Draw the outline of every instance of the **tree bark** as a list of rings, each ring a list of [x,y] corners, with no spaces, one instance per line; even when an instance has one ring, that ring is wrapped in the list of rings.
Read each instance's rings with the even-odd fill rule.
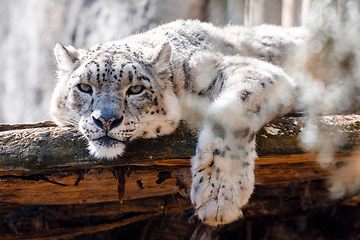
[[[119,219],[108,223],[65,229],[54,228],[48,233],[36,236],[76,237],[89,232],[99,232],[165,214],[174,214],[192,209],[189,197],[191,183],[190,158],[195,152],[197,132],[182,123],[174,134],[157,139],[137,140],[129,145],[125,155],[114,160],[100,161],[89,155],[86,149],[86,144],[77,130],[70,127],[56,127],[50,121],[33,125],[1,125],[0,140],[0,215],[5,216],[2,221],[14,232],[20,231],[18,226],[12,225],[13,217],[19,215],[19,205],[32,209],[36,206],[47,206],[32,215],[32,221],[46,215],[46,226],[58,219],[69,222],[73,221],[62,215],[62,211],[71,211],[71,206],[82,209],[79,213],[79,219],[85,219],[95,214],[100,219]],[[328,116],[320,118],[318,128],[328,133],[340,133],[344,136],[336,142],[340,145],[336,152],[331,152],[333,159],[326,167],[318,162],[323,158],[315,153],[304,153],[298,139],[305,126],[306,118],[290,116],[276,119],[262,128],[257,135],[257,150],[260,157],[256,161],[255,173],[256,177],[256,189],[249,202],[244,208],[244,218],[254,218],[262,216],[290,216],[323,209],[341,204],[357,205],[360,201],[357,188],[351,188],[359,175],[360,164],[353,152],[360,144],[360,118],[356,115],[349,116]],[[339,185],[345,187],[341,196],[333,188]],[[25,215],[19,223],[28,224]],[[27,211],[21,210],[21,217]],[[194,229],[190,223],[187,228]]]

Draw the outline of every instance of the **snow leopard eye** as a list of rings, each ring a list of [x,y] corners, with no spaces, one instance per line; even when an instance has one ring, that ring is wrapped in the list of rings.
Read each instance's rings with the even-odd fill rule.
[[[78,84],[77,86],[79,90],[80,91],[84,93],[91,94],[92,94],[93,91],[91,86],[87,84]]]
[[[140,94],[144,89],[145,88],[141,85],[135,85],[137,86],[133,86],[128,89],[127,94],[129,95],[133,95]]]

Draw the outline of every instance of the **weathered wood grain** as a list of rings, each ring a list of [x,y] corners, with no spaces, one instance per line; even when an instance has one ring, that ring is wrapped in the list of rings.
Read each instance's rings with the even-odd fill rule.
[[[194,154],[196,142],[196,131],[192,130],[183,123],[174,134],[157,139],[145,140],[138,140],[129,145],[124,156],[111,161],[100,161],[89,155],[86,149],[86,143],[75,129],[68,127],[49,127],[47,122],[43,127],[39,128],[39,124],[34,128],[22,129],[18,126],[14,126],[18,129],[0,132],[0,197],[3,202],[23,204],[69,204],[109,202],[119,200],[119,196],[123,196],[123,201],[179,193],[188,197],[191,181],[189,158]],[[257,134],[257,144],[260,157],[256,162],[256,185],[284,184],[322,179],[329,177],[346,159],[347,154],[345,150],[341,153],[336,154],[332,165],[326,168],[319,166],[316,160],[318,156],[314,154],[305,154],[299,145],[298,137],[304,126],[305,119],[300,117],[289,117],[277,119],[267,125]],[[329,128],[333,126],[348,134],[343,144],[346,149],[357,147],[359,143],[358,116],[336,116],[323,118],[323,125]],[[119,185],[119,167],[128,168],[128,175],[124,177],[125,187]]]
[[[0,231],[5,239],[56,238],[69,238],[107,231],[139,221],[169,214],[179,214],[192,209],[189,196],[191,182],[190,165],[190,158],[195,152],[197,132],[182,124],[174,134],[157,139],[138,140],[129,145],[125,156],[111,161],[99,161],[88,154],[86,147],[86,143],[75,129],[68,127],[56,127],[49,122],[32,125],[2,125],[0,135],[0,212],[3,227]],[[346,136],[339,142],[342,147],[334,156],[334,160],[325,168],[317,163],[317,154],[304,152],[299,143],[298,138],[304,127],[306,119],[299,117],[279,118],[268,124],[257,134],[257,149],[260,156],[255,166],[256,187],[250,201],[244,209],[244,214],[246,219],[264,216],[287,216],[304,215],[337,205],[343,200],[358,195],[358,191],[353,191],[339,199],[330,198],[329,190],[332,182],[327,180],[341,175],[340,179],[355,177],[360,171],[343,171],[342,166],[354,166],[358,164],[356,157],[351,157],[351,151],[359,147],[360,125],[359,115],[322,117],[320,127],[328,131],[337,131]],[[195,226],[182,218],[177,218],[174,226],[184,225],[184,230],[193,231]],[[359,198],[355,197],[343,203],[355,205],[359,203]],[[28,225],[33,230],[22,232],[23,225]],[[71,227],[60,227],[59,222],[67,222]],[[22,233],[18,235],[10,234],[7,228],[13,233]],[[124,178],[119,181],[119,173]]]
[[[0,172],[7,174],[18,174],[22,175],[49,172],[66,169],[78,169],[102,166],[114,166],[143,163],[147,165],[154,161],[175,158],[188,158],[193,155],[196,142],[196,132],[187,128],[183,123],[174,134],[155,139],[147,140],[140,139],[133,142],[128,146],[125,155],[114,160],[99,160],[90,155],[86,149],[87,143],[76,129],[69,127],[47,127],[15,130],[0,132]]]
[[[15,126],[16,130],[0,131],[0,174],[11,174],[28,175],[70,169],[80,169],[96,167],[105,167],[125,165],[152,165],[159,161],[171,159],[188,159],[195,154],[197,132],[182,123],[174,134],[155,139],[140,139],[129,144],[123,157],[112,160],[100,161],[89,155],[86,149],[86,143],[77,130],[70,127],[48,127],[52,123],[46,122],[45,126],[33,128],[23,129],[19,126]],[[260,156],[272,155],[299,154],[304,153],[298,141],[299,134],[304,127],[306,119],[301,117],[284,117],[267,124],[257,135],[257,151]],[[342,141],[343,152],[347,149],[355,148],[360,145],[360,126],[359,115],[337,116],[324,117],[319,120],[322,127],[335,131],[340,131],[347,135]],[[1,128],[10,129],[9,125]]]
[[[84,170],[61,172],[47,174],[27,176],[5,175],[0,177],[0,196],[2,202],[24,204],[67,204],[96,203],[118,201],[118,189],[119,183],[116,168],[93,168]],[[161,165],[149,167],[141,167],[129,166],[128,173],[125,177],[125,185],[123,199],[124,201],[179,193],[188,198],[191,184],[190,164],[188,160],[184,159],[179,159],[170,161],[163,161]],[[341,164],[335,164],[344,162],[344,156],[340,155],[336,155],[334,164],[327,168],[323,168],[318,166],[315,155],[305,154],[300,154],[296,155],[270,156],[262,157],[257,160],[255,173],[256,175],[256,184],[265,186],[273,184],[286,185],[292,183],[304,183],[302,182],[329,178],[332,173],[338,169]]]

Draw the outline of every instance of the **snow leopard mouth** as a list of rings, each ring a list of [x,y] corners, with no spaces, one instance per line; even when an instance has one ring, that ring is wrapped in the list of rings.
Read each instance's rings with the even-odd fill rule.
[[[125,144],[129,141],[122,141],[108,136],[104,136],[99,138],[90,140],[100,146],[111,148],[117,146],[121,144]]]

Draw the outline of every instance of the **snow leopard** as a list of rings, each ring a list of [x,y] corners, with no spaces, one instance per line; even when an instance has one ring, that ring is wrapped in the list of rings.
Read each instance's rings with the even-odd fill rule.
[[[55,122],[59,125],[74,125],[88,141],[90,153],[100,159],[111,159],[123,154],[128,143],[138,138],[154,138],[174,132],[181,119],[200,126],[200,130],[196,153],[192,160],[192,175],[191,200],[197,215],[204,223],[214,226],[229,223],[236,220],[242,216],[242,208],[248,201],[254,189],[254,162],[257,157],[255,146],[255,134],[265,124],[278,115],[288,113],[293,107],[298,86],[283,68],[285,63],[297,46],[304,44],[306,33],[303,28],[283,28],[278,26],[264,25],[255,27],[233,26],[217,27],[211,24],[193,20],[177,20],[142,33],[136,34],[123,39],[94,45],[88,49],[78,49],[60,44],[56,45],[54,51],[58,66],[57,76],[58,80],[51,102],[51,113]]]

